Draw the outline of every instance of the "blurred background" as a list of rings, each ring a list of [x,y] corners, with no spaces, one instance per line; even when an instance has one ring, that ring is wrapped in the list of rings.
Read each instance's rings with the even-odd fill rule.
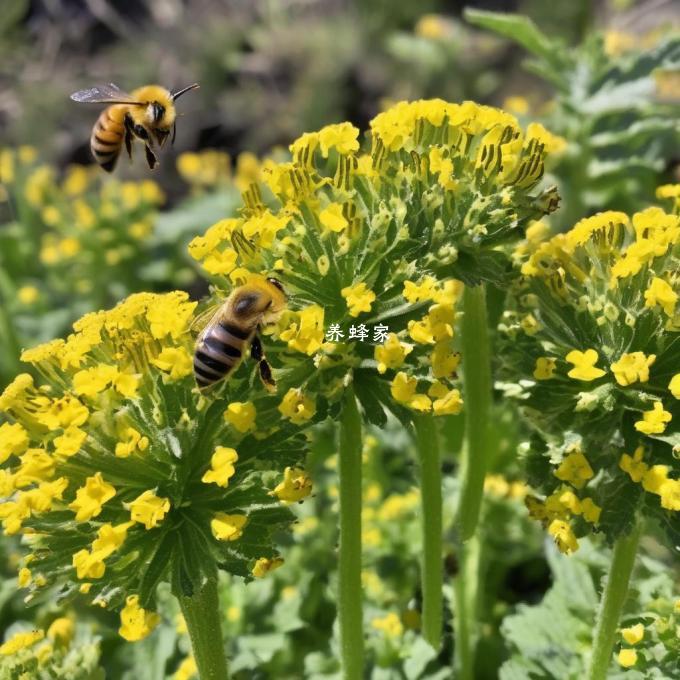
[[[423,1],[359,0],[0,0],[0,390],[27,367],[19,361],[21,350],[69,332],[70,323],[86,312],[113,305],[132,291],[186,289],[196,298],[208,290],[197,266],[187,254],[187,241],[238,209],[241,192],[258,180],[263,158],[286,156],[289,143],[303,132],[348,119],[364,132],[373,116],[397,100],[436,97],[454,101],[470,99],[506,108],[524,123],[537,120],[567,141],[545,179],[561,188],[562,206],[547,226],[557,232],[584,216],[608,208],[634,212],[653,202],[657,185],[679,180],[680,4],[675,0],[574,0],[548,3],[543,0]],[[499,408],[497,433],[502,454],[488,481],[489,508],[499,532],[489,538],[479,678],[494,678],[503,661],[520,668],[537,644],[521,631],[543,631],[556,651],[541,678],[578,677],[583,621],[594,615],[595,588],[607,560],[585,546],[569,566],[542,543],[541,527],[527,518],[516,458],[519,435],[514,417]],[[338,672],[333,624],[336,610],[328,579],[334,568],[335,527],[333,520],[337,493],[333,433],[321,430],[309,468],[315,480],[316,497],[303,506],[284,570],[256,584],[231,583],[222,593],[234,673],[237,678],[334,678]],[[446,646],[438,658],[417,634],[419,594],[416,586],[419,526],[414,465],[403,460],[410,443],[396,430],[371,438],[371,464],[366,474],[365,581],[372,679],[450,678],[451,620],[447,620]],[[5,633],[68,619],[72,629],[52,678],[115,678],[188,680],[193,675],[185,660],[189,642],[169,598],[158,632],[132,649],[117,636],[117,616],[78,605],[64,612],[53,603],[27,608],[16,586],[17,545],[3,537],[0,550],[0,624]],[[201,88],[178,101],[177,143],[162,151],[159,169],[149,172],[139,146],[132,165],[123,157],[111,177],[92,164],[88,136],[102,106],[77,104],[68,98],[73,91],[112,82],[127,90],[152,82],[174,89],[199,81]],[[510,38],[465,8],[523,14],[540,29],[518,28],[527,39]],[[673,591],[667,564],[648,559],[645,568],[655,584],[642,594]],[[456,492],[455,481],[447,477],[445,517],[449,531]],[[18,677],[14,658],[1,657],[0,677]],[[554,610],[537,607],[549,587]],[[585,595],[579,601],[569,589],[575,578]],[[446,561],[449,576],[457,571],[453,553]],[[549,631],[558,618],[565,627]]]
[[[234,156],[245,149],[261,155],[277,145],[286,146],[302,132],[347,119],[364,130],[370,118],[394,100],[437,96],[452,101],[469,98],[501,106],[507,96],[525,95],[533,107],[539,108],[551,98],[550,90],[520,68],[523,51],[498,37],[467,24],[462,17],[464,6],[526,14],[548,34],[578,46],[595,27],[605,30],[612,53],[651,42],[679,19],[680,7],[671,0],[577,0],[547,4],[541,0],[427,0],[395,3],[388,0],[132,0],[3,0],[0,18],[0,125],[2,145],[30,144],[39,148],[43,158],[61,165],[90,162],[87,140],[99,107],[73,104],[67,94],[94,84],[113,82],[127,90],[152,81],[174,88],[197,81],[202,88],[182,100],[175,154],[187,149],[218,148]],[[157,178],[164,182],[175,180],[172,154],[165,154]],[[147,176],[142,163],[129,169],[124,162],[118,172],[126,176]]]

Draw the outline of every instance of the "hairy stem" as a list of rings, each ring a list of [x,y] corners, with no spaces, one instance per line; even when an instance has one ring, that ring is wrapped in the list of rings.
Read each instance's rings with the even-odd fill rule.
[[[455,580],[454,589],[455,615],[454,619],[455,635],[455,664],[458,680],[474,680],[474,667],[477,632],[476,628],[479,576],[481,542],[479,536],[475,536],[463,545],[459,554],[459,572]]]
[[[361,570],[362,444],[362,425],[353,389],[349,387],[345,394],[340,422],[339,474],[340,528],[339,559],[339,596],[338,609],[343,676],[345,680],[360,680],[363,675],[363,657],[364,653]]]
[[[641,531],[641,522],[638,522],[629,535],[620,537],[615,544],[606,583],[601,598],[595,626],[594,638],[589,670],[587,676],[588,680],[605,680],[611,659],[618,624],[628,590],[630,578],[633,568]]]
[[[439,441],[434,417],[430,415],[416,415],[414,419],[417,445],[421,471],[421,511],[423,546],[421,573],[423,600],[422,633],[425,640],[437,651],[441,644],[443,603],[442,596],[443,574],[442,539],[442,480]]]
[[[473,536],[477,527],[482,501],[484,480],[487,466],[489,429],[488,424],[492,395],[489,342],[485,286],[481,284],[476,286],[465,286],[463,297],[462,344],[462,359],[464,372],[466,444],[464,448],[461,469],[461,491],[458,517],[462,541],[466,541]]]
[[[208,580],[202,588],[191,597],[180,596],[179,600],[191,641],[193,655],[197,664],[200,680],[227,680],[229,676],[222,637],[217,589],[217,584],[215,580]]]

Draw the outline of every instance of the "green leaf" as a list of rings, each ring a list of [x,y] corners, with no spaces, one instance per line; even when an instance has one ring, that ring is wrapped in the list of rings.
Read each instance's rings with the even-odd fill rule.
[[[485,28],[510,39],[523,46],[526,50],[552,64],[560,64],[565,61],[564,48],[562,44],[547,37],[530,18],[521,15],[500,13],[466,8],[464,12],[465,19],[472,24]]]
[[[379,394],[373,388],[375,380],[374,376],[374,372],[370,371],[355,370],[354,375],[355,392],[364,412],[364,414],[368,422],[381,428],[385,426],[387,422],[387,417],[384,409],[381,403]]]

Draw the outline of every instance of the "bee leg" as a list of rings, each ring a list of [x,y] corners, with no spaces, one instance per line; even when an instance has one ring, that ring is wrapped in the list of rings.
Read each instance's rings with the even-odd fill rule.
[[[132,144],[133,136],[131,130],[126,130],[124,139],[125,143],[126,150],[128,154],[130,160],[132,160]]]
[[[156,156],[148,144],[145,144],[145,148],[146,158],[148,165],[150,169],[154,169],[157,163],[157,158]]]
[[[172,134],[171,145],[174,145],[175,140],[176,136],[176,123],[174,123],[173,126],[173,130]]]
[[[270,392],[274,392],[276,389],[276,383],[272,376],[271,368],[264,356],[263,349],[259,337],[255,335],[251,343],[251,355],[252,359],[258,362],[258,365],[260,377],[266,389]]]

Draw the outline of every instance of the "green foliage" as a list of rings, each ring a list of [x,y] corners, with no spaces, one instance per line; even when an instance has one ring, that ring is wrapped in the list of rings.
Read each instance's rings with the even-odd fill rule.
[[[573,47],[545,34],[527,17],[468,9],[464,15],[469,22],[504,36],[525,48],[532,56],[526,63],[526,68],[547,82],[556,93],[550,109],[541,119],[550,130],[568,140],[567,150],[554,171],[563,194],[563,207],[557,218],[562,229],[594,211],[609,209],[633,211],[652,199],[656,187],[680,147],[680,129],[677,100],[664,94],[664,78],[680,70],[680,35],[672,29],[660,37],[654,47],[647,49],[634,48],[623,54],[613,53],[602,34],[592,34],[580,45]]]
[[[511,656],[500,669],[500,680],[522,680],[528,677],[538,680],[576,680],[584,675],[588,659],[592,626],[598,605],[598,584],[607,563],[607,552],[585,541],[577,555],[565,557],[553,549],[546,551],[554,582],[539,604],[519,606],[517,612],[504,619],[502,631],[511,651]],[[620,626],[624,628],[640,623],[644,626],[644,636],[641,642],[631,645],[617,635],[617,648],[634,648],[638,654],[638,661],[632,669],[622,668],[616,660],[612,659],[607,678],[649,680],[676,677],[678,671],[676,626],[677,616],[673,603],[677,595],[676,585],[665,563],[645,556],[639,563]]]

